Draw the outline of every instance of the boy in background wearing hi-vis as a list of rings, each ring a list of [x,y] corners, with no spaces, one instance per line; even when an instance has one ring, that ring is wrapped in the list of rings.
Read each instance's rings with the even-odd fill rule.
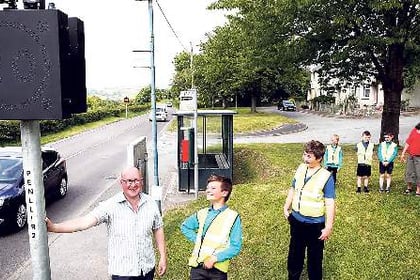
[[[239,254],[242,244],[242,229],[240,215],[235,211],[230,209],[226,204],[232,190],[232,183],[229,178],[217,175],[211,175],[207,181],[206,195],[211,204],[210,207],[203,208],[186,219],[181,226],[181,231],[188,240],[195,243],[194,248],[188,263],[191,268],[190,275],[190,280],[226,280],[230,260],[234,257]]]
[[[357,168],[357,186],[356,193],[361,193],[361,187],[363,182],[363,190],[365,193],[369,193],[369,189],[368,185],[371,174],[371,167],[374,149],[374,144],[370,142],[371,136],[370,131],[364,131],[362,134],[362,138],[360,142],[356,145],[357,153],[357,159],[358,163]]]
[[[384,134],[384,141],[379,144],[377,153],[379,162],[379,171],[380,175],[379,180],[379,191],[388,193],[390,192],[391,176],[393,169],[394,165],[394,161],[397,156],[398,152],[398,148],[397,144],[393,142],[394,134],[389,132]],[[385,177],[386,179],[386,189],[383,188]]]
[[[337,134],[333,134],[331,140],[331,144],[327,145],[324,157],[324,161],[325,167],[328,171],[330,171],[333,177],[335,185],[337,182],[337,174],[338,170],[342,167],[343,159],[343,154],[341,146],[339,146],[339,137]]]

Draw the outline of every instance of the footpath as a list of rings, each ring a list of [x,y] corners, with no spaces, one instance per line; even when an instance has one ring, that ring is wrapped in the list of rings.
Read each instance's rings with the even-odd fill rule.
[[[51,273],[52,279],[64,280],[85,279],[110,279],[107,272],[107,245],[106,228],[103,224],[83,232],[68,234],[57,234],[51,233],[48,235],[49,241],[49,249]],[[176,163],[177,158],[176,151],[177,153],[176,144],[177,138],[176,134],[165,130],[158,137],[158,141],[160,180],[160,184],[163,190],[162,201],[162,210],[164,212],[178,205],[184,204],[194,199],[194,194],[189,194],[178,191],[178,179]],[[298,124],[286,125],[269,131],[265,131],[248,134],[235,135],[234,143],[246,143],[263,142],[264,137],[269,139],[276,138],[275,142],[283,142],[285,136],[297,133],[294,139],[299,138],[300,142],[305,141],[301,134],[310,133],[310,137],[316,137],[326,132],[318,131],[319,135],[314,135],[305,124],[297,123]],[[32,279],[32,269],[30,259],[8,278],[11,280],[28,280]],[[106,199],[120,190],[119,183],[116,181],[107,191],[84,212],[86,213],[96,206],[98,202]],[[410,121],[409,128],[414,126],[414,118]],[[153,161],[149,161],[149,170],[153,170],[151,165]],[[150,155],[152,154],[151,147],[148,147]],[[149,182],[153,182],[150,179],[151,172],[149,172]],[[301,112],[307,114],[312,114],[309,112]],[[418,120],[418,116],[414,117]]]

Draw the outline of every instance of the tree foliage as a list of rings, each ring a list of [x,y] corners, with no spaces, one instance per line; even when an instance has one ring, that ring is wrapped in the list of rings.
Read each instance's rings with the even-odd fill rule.
[[[213,106],[216,101],[220,101],[222,106],[226,104],[238,96],[241,103],[251,105],[254,110],[258,100],[263,98],[270,99],[286,98],[292,95],[296,97],[303,96],[308,84],[308,74],[296,65],[289,63],[287,58],[283,57],[286,53],[278,50],[277,46],[273,46],[272,37],[264,33],[266,26],[260,24],[259,15],[254,13],[252,17],[248,16],[246,20],[234,15],[229,16],[229,23],[221,27],[217,27],[212,33],[207,34],[208,40],[200,45],[200,55],[194,55],[193,68],[194,84],[198,90],[201,103],[207,106]],[[173,83],[172,90],[186,90],[190,86],[185,82],[191,75],[191,70],[189,65],[190,59],[188,53],[180,53],[174,61],[176,72]]]
[[[346,83],[369,84],[379,82],[382,86],[384,97],[381,132],[390,131],[398,135],[402,90],[413,85],[420,75],[420,7],[419,0],[286,0],[217,0],[209,8],[227,11],[228,22],[224,26],[216,28],[201,45],[201,53],[194,57],[194,77],[198,90],[205,102],[212,102],[216,99],[226,100],[237,94],[245,100],[251,100],[254,107],[256,99],[266,98],[305,97],[310,75],[304,70],[315,65],[324,85],[333,78]],[[177,72],[174,82],[174,87],[187,86],[187,76],[192,74],[187,62],[188,53],[179,55]]]
[[[212,8],[234,11],[233,20],[241,23],[258,48],[254,49],[256,56],[264,65],[273,60],[284,67],[317,65],[319,68],[318,72],[325,82],[335,78],[345,82],[368,83],[379,81],[384,92],[384,104],[382,117],[381,132],[391,131],[398,135],[399,129],[399,116],[401,104],[401,94],[403,89],[412,86],[419,76],[420,66],[420,41],[419,0],[368,0],[364,1],[348,0],[266,0],[262,1],[242,0],[220,0],[213,3]]]
[[[149,86],[145,87],[144,86],[136,96],[135,99],[135,103],[140,104],[146,104],[151,102],[151,87]],[[164,89],[155,89],[156,101],[159,101],[165,99],[171,99],[169,91]]]
[[[91,95],[87,97],[87,104],[88,110],[92,111],[97,110],[102,110],[114,108],[119,104],[118,102],[113,100],[107,99],[103,99],[97,96],[91,96]]]
[[[401,96],[403,89],[411,86],[419,75],[420,41],[419,0],[383,0],[353,1],[336,0],[332,1],[322,0],[313,1],[296,1],[293,30],[297,40],[298,46],[304,47],[312,51],[302,53],[302,62],[308,65],[315,64],[320,66],[318,71],[324,79],[338,78],[347,81],[366,82],[379,81],[382,85],[384,96],[384,102],[381,127],[381,136],[386,131],[391,131],[398,135],[399,131],[399,119],[401,104]]]

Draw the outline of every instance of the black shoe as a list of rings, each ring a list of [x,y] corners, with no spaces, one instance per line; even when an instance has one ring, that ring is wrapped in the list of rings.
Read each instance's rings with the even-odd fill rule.
[[[357,186],[356,193],[361,193],[361,189],[362,188],[358,187]]]
[[[385,192],[384,191],[384,189],[380,188],[379,191],[381,193]]]
[[[385,191],[386,193],[390,193],[390,189],[388,187]]]
[[[369,191],[368,187],[364,187],[363,190],[365,193],[369,193]]]
[[[404,194],[408,194],[407,195],[412,193],[414,191],[411,189],[406,189],[404,193]]]

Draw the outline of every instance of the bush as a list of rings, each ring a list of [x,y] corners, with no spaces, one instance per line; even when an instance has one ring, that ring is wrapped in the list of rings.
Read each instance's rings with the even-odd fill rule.
[[[44,120],[40,121],[40,130],[42,135],[48,135],[54,133],[60,132],[70,127],[98,121],[110,117],[119,117],[125,114],[125,106],[121,105],[106,109],[88,110],[87,112],[78,114],[73,114],[71,118],[60,120]],[[0,145],[7,145],[13,143],[20,143],[20,122],[13,120],[5,120],[0,122]],[[131,112],[144,112],[150,108],[146,105],[133,105],[128,107]]]

